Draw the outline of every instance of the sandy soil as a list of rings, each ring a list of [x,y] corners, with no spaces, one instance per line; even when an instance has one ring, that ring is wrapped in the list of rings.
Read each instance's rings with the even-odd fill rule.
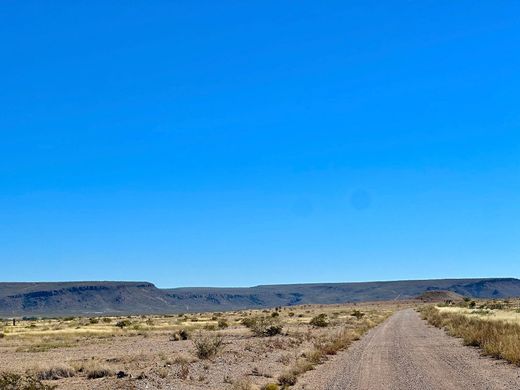
[[[260,315],[271,316],[272,312],[240,312],[223,314],[231,326],[221,330],[206,330],[208,314],[192,314],[198,321],[177,323],[177,318],[131,318],[142,327],[151,319],[155,327],[146,331],[122,330],[115,327],[116,319],[105,325],[102,320],[94,325],[85,325],[89,319],[77,319],[71,322],[41,320],[34,323],[20,321],[15,328],[10,326],[8,335],[0,339],[0,372],[29,373],[33,376],[50,368],[64,366],[74,369],[74,377],[45,381],[51,385],[57,385],[59,389],[75,390],[136,389],[179,389],[188,390],[246,388],[257,389],[268,383],[276,383],[280,374],[289,370],[308,352],[314,350],[317,340],[332,339],[343,330],[364,328],[366,323],[376,324],[385,319],[399,305],[379,303],[374,305],[325,305],[284,308],[279,311],[279,318],[283,327],[283,334],[272,337],[258,337],[238,322],[244,317]],[[209,336],[220,334],[224,344],[217,355],[209,359],[199,359],[195,352],[194,340],[200,334]],[[99,379],[88,379],[84,370],[79,368],[93,365],[109,369],[112,374]],[[327,313],[330,325],[324,328],[318,328],[308,324],[313,315]],[[191,326],[191,340],[172,341],[174,331],[187,325]],[[350,314],[355,310],[361,310],[365,315],[361,320]],[[107,330],[88,336],[85,330]],[[162,326],[163,321],[171,321],[170,328]],[[41,345],[50,345],[49,349],[34,349]],[[125,375],[119,378],[114,374],[122,370]],[[235,385],[243,381],[250,385],[239,387]]]
[[[370,331],[367,335],[330,361],[300,378],[297,389],[318,390],[322,389],[333,390],[377,390],[381,389],[396,390],[419,389],[423,390],[444,389],[449,390],[472,389],[481,390],[520,389],[520,368],[504,362],[481,356],[477,349],[463,346],[460,340],[449,336],[443,331],[428,325],[412,308],[398,312],[384,323]]]

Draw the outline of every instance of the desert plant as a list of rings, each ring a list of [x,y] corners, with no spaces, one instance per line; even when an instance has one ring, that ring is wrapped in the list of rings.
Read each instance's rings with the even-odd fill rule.
[[[462,338],[464,344],[481,348],[484,354],[497,358],[501,358],[520,366],[520,346],[518,342],[520,338],[520,326],[516,323],[512,323],[500,321],[491,321],[474,317],[458,313],[442,312],[435,307],[428,307],[421,310],[423,318],[433,325],[439,328],[444,328],[450,335]]]
[[[212,336],[204,335],[200,335],[193,340],[196,350],[196,354],[198,358],[203,359],[209,359],[213,357],[222,349],[223,345],[223,340],[221,336],[217,334]]]
[[[324,313],[322,313],[312,318],[309,323],[310,323],[310,325],[317,327],[326,327],[330,324],[329,323],[327,319],[327,315]]]
[[[114,374],[112,370],[106,367],[98,365],[93,365],[85,370],[86,376],[89,379],[94,379],[101,378],[109,376],[111,376]]]
[[[261,388],[261,390],[279,390],[280,388],[278,384],[274,383],[270,383],[263,385]]]
[[[73,368],[63,365],[58,365],[60,366],[55,366],[36,370],[35,377],[40,380],[58,380],[63,378],[67,378],[75,376],[75,371]]]
[[[351,313],[351,317],[352,316],[358,319],[358,320],[364,317],[365,315],[364,313],[356,309],[357,310],[355,310]]]
[[[292,371],[286,371],[278,376],[278,381],[280,385],[284,387],[288,386],[292,386],[296,384],[297,380],[297,375]]]
[[[268,337],[276,335],[281,333],[283,329],[282,325],[280,323],[278,318],[272,317],[268,317],[260,316],[258,317],[253,317],[242,320],[242,324],[251,330],[255,335]]]
[[[115,326],[120,328],[122,329],[131,325],[133,323],[129,320],[121,320],[116,323]]]
[[[231,390],[253,390],[258,388],[254,386],[249,378],[243,378],[236,381],[234,381],[231,387]]]
[[[0,389],[5,390],[51,390],[56,388],[58,386],[50,385],[46,385],[36,378],[29,376],[23,376],[19,374],[11,373],[0,373]]]
[[[226,319],[219,319],[218,322],[218,328],[220,329],[224,329],[228,327],[229,325]]]
[[[170,339],[172,341],[188,340],[190,338],[190,334],[188,330],[186,329],[181,329],[174,333]]]

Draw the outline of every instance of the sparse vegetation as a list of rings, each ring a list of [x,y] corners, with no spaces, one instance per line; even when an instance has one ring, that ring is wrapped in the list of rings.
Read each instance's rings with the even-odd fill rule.
[[[193,340],[196,350],[196,354],[199,359],[209,359],[215,356],[221,349],[223,345],[223,340],[221,335],[217,334],[215,335],[198,335],[198,337]]]
[[[310,320],[310,325],[317,327],[327,327],[329,324],[327,317],[328,316],[324,313],[322,313],[314,317]]]
[[[0,389],[5,390],[51,390],[57,387],[54,385],[46,385],[36,378],[30,376],[13,373],[0,373]]]
[[[126,319],[124,320],[118,321],[115,325],[115,326],[120,328],[121,329],[128,327],[133,324],[132,323],[130,320]]]
[[[493,321],[485,319],[454,312],[444,312],[435,307],[431,306],[421,310],[423,318],[430,322],[434,326],[445,329],[450,335],[462,338],[465,345],[475,346],[481,348],[484,354],[497,358],[501,358],[520,366],[520,331],[520,324],[497,320]]]
[[[251,330],[255,335],[267,337],[274,336],[281,333],[283,329],[283,327],[277,317],[272,317],[259,316],[247,318],[242,320],[242,324]]]
[[[92,317],[80,317],[27,320],[18,320],[15,327],[7,320],[0,329],[7,336],[1,343],[12,347],[6,356],[0,356],[0,364],[11,368],[9,359],[16,353],[45,352],[45,359],[54,363],[41,367],[42,356],[37,353],[26,354],[23,361],[15,359],[17,372],[35,381],[73,388],[77,385],[83,388],[92,387],[98,378],[114,388],[125,378],[142,381],[143,389],[150,380],[174,388],[185,388],[186,381],[197,382],[219,389],[241,386],[246,389],[280,390],[316,365],[324,362],[331,353],[348,344],[332,343],[344,329],[348,329],[350,340],[354,339],[355,330],[365,327],[366,322],[378,323],[389,311],[378,306],[355,306],[367,314],[361,321],[353,321],[350,315],[354,305],[309,305],[267,310],[247,310],[222,313],[192,313],[180,316],[175,315]],[[325,327],[313,325],[316,317],[327,321],[329,325]],[[79,360],[68,356],[82,356]],[[91,348],[98,343],[101,348]],[[109,345],[110,355],[105,354]]]
[[[46,368],[40,369],[35,370],[35,377],[40,380],[57,380],[65,378],[73,377],[76,373],[74,369],[68,366],[64,365],[60,365],[58,366],[54,366]]]

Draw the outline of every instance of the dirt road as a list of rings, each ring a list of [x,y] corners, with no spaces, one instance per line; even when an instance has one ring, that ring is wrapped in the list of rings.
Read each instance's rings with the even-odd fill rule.
[[[362,339],[351,346],[348,351],[344,352],[322,366],[304,376],[298,385],[299,389],[354,390],[431,390],[436,389],[450,390],[473,389],[477,390],[520,389],[520,368],[503,362],[480,356],[477,349],[463,346],[460,340],[448,336],[441,330],[432,327],[422,320],[414,310],[408,309],[396,313],[384,323],[371,331]]]

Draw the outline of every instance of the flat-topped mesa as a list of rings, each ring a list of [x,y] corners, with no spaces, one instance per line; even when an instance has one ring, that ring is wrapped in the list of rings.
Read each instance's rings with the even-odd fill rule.
[[[497,298],[520,297],[520,280],[511,278],[490,278],[486,279],[452,279],[341,283],[326,283],[271,285],[263,285],[246,288],[186,288],[160,289],[150,282],[128,282],[96,281],[64,282],[0,283],[0,317],[25,316],[113,315],[132,314],[161,314],[187,312],[218,311],[249,309],[261,309],[280,306],[291,306],[303,304],[337,304],[351,302],[381,301],[415,299],[455,300],[462,296],[476,298]]]

